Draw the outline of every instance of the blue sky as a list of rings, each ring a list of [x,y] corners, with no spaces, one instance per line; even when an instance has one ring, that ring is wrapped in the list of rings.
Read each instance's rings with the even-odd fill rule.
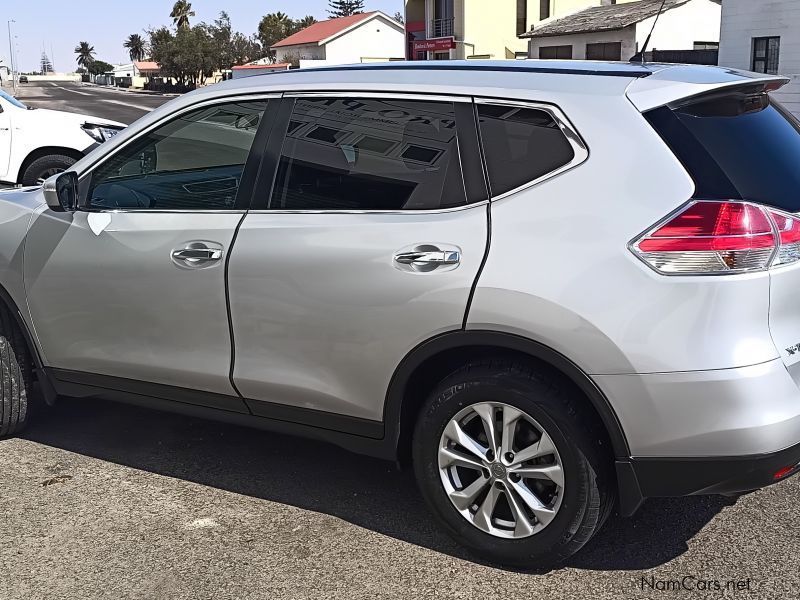
[[[37,70],[43,45],[58,71],[70,71],[76,69],[74,47],[81,41],[88,41],[96,48],[96,58],[113,63],[123,62],[128,58],[121,44],[130,33],[141,33],[149,27],[171,24],[169,16],[174,0],[137,0],[133,2],[122,2],[118,0],[2,0],[4,8],[0,13],[0,57],[8,61],[9,49],[7,19],[16,20],[11,24],[21,71]],[[310,14],[319,19],[327,18],[328,0],[192,0],[192,6],[197,15],[192,22],[213,21],[222,9],[230,14],[234,28],[248,35],[255,33],[260,18],[267,13],[281,11],[295,18]],[[404,0],[365,0],[365,10],[381,10],[391,15],[403,8]]]

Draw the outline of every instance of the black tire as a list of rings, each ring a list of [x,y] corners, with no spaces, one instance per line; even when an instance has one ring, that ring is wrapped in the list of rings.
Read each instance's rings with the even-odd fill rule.
[[[6,307],[0,305],[0,437],[12,435],[20,431],[25,425],[29,416],[30,410],[31,363],[27,346],[20,330],[13,317]]]
[[[27,166],[21,180],[22,186],[37,185],[40,179],[49,177],[57,172],[61,172],[67,170],[76,162],[75,158],[65,155],[57,154],[43,156],[37,159]]]
[[[603,436],[592,414],[585,408],[577,394],[557,373],[512,360],[482,360],[467,365],[444,379],[431,394],[421,412],[414,431],[413,444],[414,469],[421,492],[436,518],[457,541],[486,561],[514,568],[545,570],[561,562],[581,549],[601,527],[611,512],[615,499],[611,458],[602,444]],[[501,402],[524,411],[544,428],[556,446],[564,470],[564,490],[560,507],[553,521],[532,536],[517,539],[503,539],[482,531],[462,516],[451,503],[440,478],[437,455],[441,437],[447,423],[461,410],[479,402]]]

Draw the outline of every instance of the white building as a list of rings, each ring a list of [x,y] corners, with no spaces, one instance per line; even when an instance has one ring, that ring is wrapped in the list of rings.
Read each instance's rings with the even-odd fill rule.
[[[271,48],[276,54],[276,62],[281,63],[299,63],[300,68],[328,64],[346,64],[404,59],[405,53],[405,34],[403,25],[380,11],[376,11],[318,22],[274,44]]]
[[[159,76],[160,68],[156,62],[150,61],[132,61],[134,62],[124,64],[114,65],[112,70],[108,73],[113,77],[114,85],[125,87],[142,88],[148,79]]]
[[[751,0],[724,0],[723,5],[719,65],[766,73],[786,75],[791,78],[792,82],[773,95],[796,115],[800,116],[800,0],[771,0],[767,2],[755,2]]]
[[[529,58],[560,59],[629,60],[640,51],[652,29],[663,0],[641,0],[636,2],[629,2],[591,7],[560,18],[546,19],[522,36],[529,39],[528,54]],[[678,51],[715,50],[719,42],[721,12],[720,0],[666,0],[663,12],[659,18],[647,50]]]

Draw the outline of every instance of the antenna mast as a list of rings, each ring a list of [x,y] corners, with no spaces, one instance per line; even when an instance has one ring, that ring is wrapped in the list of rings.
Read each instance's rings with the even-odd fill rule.
[[[662,0],[662,2],[658,12],[656,15],[653,25],[646,39],[640,52],[640,61],[643,65],[645,61],[645,53],[649,45],[652,36],[656,26],[660,17],[663,12],[666,2],[666,0]]]

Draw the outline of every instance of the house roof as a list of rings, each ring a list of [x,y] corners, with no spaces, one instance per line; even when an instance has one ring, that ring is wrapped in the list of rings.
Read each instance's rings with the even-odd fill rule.
[[[531,31],[522,34],[518,37],[531,38],[556,36],[623,29],[654,16],[658,13],[663,0],[639,0],[641,1],[605,6],[592,7],[558,19],[554,19],[539,26],[535,26]],[[687,3],[691,0],[666,0],[664,7],[665,11],[674,9]]]
[[[151,61],[134,61],[134,64],[139,71],[160,71],[160,66],[157,62]]]
[[[335,18],[318,22],[296,33],[273,44],[270,48],[307,44],[318,44],[334,36],[343,32],[347,29],[378,14],[379,10],[374,12],[361,13],[345,17]]]
[[[264,70],[285,70],[290,69],[291,63],[267,63],[265,64],[249,64],[233,66],[231,70],[259,69]]]

